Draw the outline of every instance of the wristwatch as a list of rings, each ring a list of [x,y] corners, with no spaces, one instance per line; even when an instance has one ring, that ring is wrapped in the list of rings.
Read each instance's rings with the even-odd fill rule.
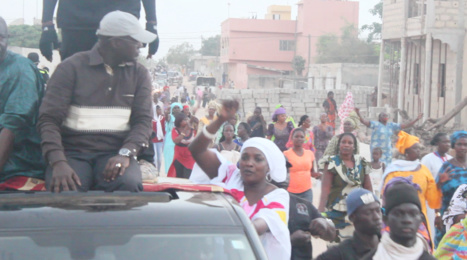
[[[126,148],[121,148],[123,149],[120,149],[118,154],[121,156],[128,157],[132,156],[131,155],[131,151],[130,150]]]

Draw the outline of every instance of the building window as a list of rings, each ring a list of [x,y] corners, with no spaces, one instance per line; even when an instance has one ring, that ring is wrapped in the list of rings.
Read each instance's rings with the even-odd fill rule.
[[[280,14],[273,14],[272,17],[273,20],[280,20]]]
[[[438,79],[439,88],[438,93],[439,91],[439,97],[445,97],[446,87],[446,64],[440,64],[439,71],[439,81]]]
[[[292,40],[280,40],[280,51],[293,51],[295,47],[295,42]]]
[[[418,95],[419,94],[420,76],[420,65],[418,64],[414,64],[414,81],[413,79],[414,85],[414,94]]]

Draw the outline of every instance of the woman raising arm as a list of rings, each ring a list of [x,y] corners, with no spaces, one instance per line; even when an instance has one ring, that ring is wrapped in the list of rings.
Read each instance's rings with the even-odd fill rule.
[[[211,179],[210,183],[218,185],[230,190],[252,221],[259,235],[269,259],[290,259],[291,252],[290,237],[287,226],[289,210],[289,195],[286,191],[271,184],[267,179],[272,179],[278,182],[283,182],[286,178],[286,164],[284,156],[274,143],[263,138],[250,138],[243,145],[238,169],[235,164],[227,162],[220,154],[212,150],[208,150],[208,146],[215,134],[225,121],[235,115],[238,108],[238,101],[224,101],[218,118],[203,129],[189,147],[197,164],[204,173],[193,170],[192,175],[192,181],[199,175],[205,174]]]

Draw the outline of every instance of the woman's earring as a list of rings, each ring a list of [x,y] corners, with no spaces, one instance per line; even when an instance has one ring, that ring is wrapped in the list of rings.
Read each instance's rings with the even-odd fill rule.
[[[269,183],[270,181],[271,183],[272,179],[269,173],[268,173],[266,177],[266,179]]]

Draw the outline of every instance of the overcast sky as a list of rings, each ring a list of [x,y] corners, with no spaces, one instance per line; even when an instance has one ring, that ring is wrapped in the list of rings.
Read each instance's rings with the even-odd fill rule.
[[[255,13],[259,19],[264,18],[268,6],[275,4],[281,5],[284,4],[292,5],[292,17],[296,17],[298,0],[157,0],[158,31],[161,39],[160,48],[155,58],[158,59],[165,55],[170,47],[187,41],[193,44],[194,48],[199,48],[201,44],[201,37],[209,37],[220,33],[220,24],[230,16],[232,18],[246,18],[250,17]],[[32,24],[34,18],[41,18],[42,8],[42,0],[0,0],[0,15],[9,23],[16,19],[24,17],[27,24]],[[378,19],[370,15],[369,10],[380,0],[355,0],[360,2],[359,21],[359,26],[373,22]],[[144,22],[144,12],[141,17],[142,23]]]

